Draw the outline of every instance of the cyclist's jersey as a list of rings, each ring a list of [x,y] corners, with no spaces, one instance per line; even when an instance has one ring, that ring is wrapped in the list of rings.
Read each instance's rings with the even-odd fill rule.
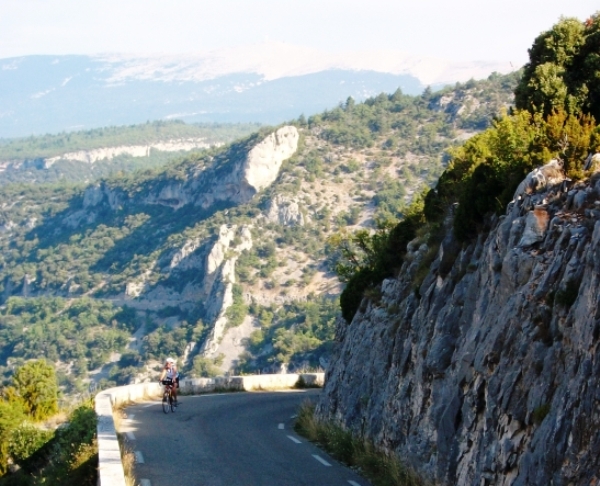
[[[172,367],[166,370],[166,372],[165,379],[172,380],[173,380],[177,377],[178,373],[175,371],[173,367]]]

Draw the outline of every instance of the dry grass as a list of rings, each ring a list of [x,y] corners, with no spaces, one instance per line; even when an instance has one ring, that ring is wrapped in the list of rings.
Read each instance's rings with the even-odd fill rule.
[[[321,422],[314,418],[314,405],[306,401],[300,408],[295,426],[295,430],[309,440],[318,444],[336,459],[353,468],[357,469],[376,486],[426,486],[426,482],[418,477],[416,473],[404,465],[396,456],[384,452],[375,447],[372,443],[353,436],[351,432],[333,424]]]

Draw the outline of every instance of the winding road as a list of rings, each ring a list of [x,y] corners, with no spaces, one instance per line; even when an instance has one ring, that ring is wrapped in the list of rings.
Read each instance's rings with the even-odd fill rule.
[[[341,486],[365,486],[369,483],[350,469],[340,464],[293,431],[293,420],[302,401],[317,399],[319,390],[216,394],[181,397],[177,412],[164,415],[159,401],[138,404],[128,407],[120,429],[126,435],[128,445],[135,454],[136,462],[135,470],[137,482],[140,486]]]

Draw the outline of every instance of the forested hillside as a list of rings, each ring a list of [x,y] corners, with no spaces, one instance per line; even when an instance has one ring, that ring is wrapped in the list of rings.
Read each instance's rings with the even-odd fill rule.
[[[335,270],[344,262],[344,248],[353,249],[355,231],[363,229],[366,235],[384,235],[414,209],[409,206],[445,169],[448,151],[491,124],[493,116],[510,107],[518,74],[460,84],[436,93],[427,90],[420,96],[407,96],[399,90],[357,103],[350,98],[338,107],[308,118],[301,117],[289,123],[300,135],[294,155],[283,163],[275,181],[252,197],[237,204],[211,193],[211,181],[227,181],[250,150],[272,137],[273,129],[262,128],[253,135],[222,147],[204,150],[159,168],[115,175],[90,186],[59,184],[8,184],[0,188],[0,275],[2,303],[0,319],[0,363],[3,375],[29,358],[44,356],[54,362],[66,393],[84,389],[90,379],[106,384],[152,377],[157,360],[173,354],[187,375],[207,375],[228,369],[245,372],[319,367],[326,363],[338,309],[336,301],[341,289]],[[216,246],[222,245],[222,257],[236,267],[231,303],[224,313],[226,333],[216,341],[217,352],[202,350],[219,314],[206,282]]]
[[[0,139],[0,184],[24,182],[88,182],[119,173],[127,173],[140,169],[157,168],[192,151],[225,144],[242,137],[258,129],[259,124],[186,124],[180,121],[158,121],[139,125],[115,126],[96,129],[14,139]]]

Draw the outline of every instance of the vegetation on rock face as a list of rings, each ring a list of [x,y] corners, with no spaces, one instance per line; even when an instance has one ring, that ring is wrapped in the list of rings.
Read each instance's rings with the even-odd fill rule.
[[[341,258],[337,259],[336,270],[341,279],[347,283],[340,297],[342,315],[347,322],[351,321],[359,306],[366,289],[380,283],[383,279],[392,277],[402,264],[408,242],[415,238],[417,229],[424,223],[421,199],[417,199],[406,212],[403,220],[392,228],[381,228],[373,234],[366,231],[360,231],[343,238],[335,234],[329,241],[329,245],[332,251],[341,252]]]
[[[594,117],[600,117],[600,95],[595,93],[600,73],[597,44],[600,38],[600,18],[597,14],[584,23],[571,19],[563,19],[551,30],[537,38],[530,52],[530,62],[525,68],[523,76],[516,89],[517,110],[497,117],[486,131],[471,138],[463,146],[448,149],[449,165],[439,179],[436,186],[427,193],[422,211],[412,215],[416,223],[411,230],[433,233],[453,205],[458,204],[453,218],[454,232],[459,241],[465,241],[488,229],[488,216],[501,213],[511,200],[518,185],[531,170],[556,158],[560,160],[568,177],[578,179],[586,175],[583,170],[584,162],[588,154],[600,150],[600,131]],[[370,261],[382,258],[386,251],[394,253],[397,257],[392,266],[386,266],[384,271],[376,272],[373,265],[352,265],[353,255],[344,255],[350,266],[337,266],[341,277],[348,282],[341,299],[342,312],[348,323],[353,318],[365,290],[378,284],[400,266],[405,245],[385,247],[386,233],[373,236],[372,244],[378,242],[377,250],[368,256]],[[364,247],[364,234],[358,233],[353,236],[354,243]],[[404,222],[395,227],[400,229]]]
[[[96,431],[97,419],[92,403],[88,402],[80,405],[67,415],[65,425],[55,430],[44,430],[27,422],[13,425],[7,444],[7,456],[1,456],[3,460],[9,459],[17,468],[16,472],[0,475],[0,486],[34,486],[52,484],[71,486],[94,486],[97,482],[98,455],[96,443]]]
[[[560,109],[545,117],[540,113],[531,114],[525,111],[517,111],[512,115],[501,118],[487,131],[473,138],[452,152],[452,159],[447,170],[440,178],[435,190],[429,193],[426,199],[429,220],[437,220],[442,213],[441,208],[448,208],[453,202],[458,202],[454,223],[455,234],[461,241],[474,236],[485,226],[486,215],[502,213],[510,201],[518,185],[531,170],[548,162],[553,158],[560,158],[567,176],[579,179],[583,174],[583,166],[588,153],[598,148],[597,140],[598,132],[594,120],[586,114],[576,117]]]

